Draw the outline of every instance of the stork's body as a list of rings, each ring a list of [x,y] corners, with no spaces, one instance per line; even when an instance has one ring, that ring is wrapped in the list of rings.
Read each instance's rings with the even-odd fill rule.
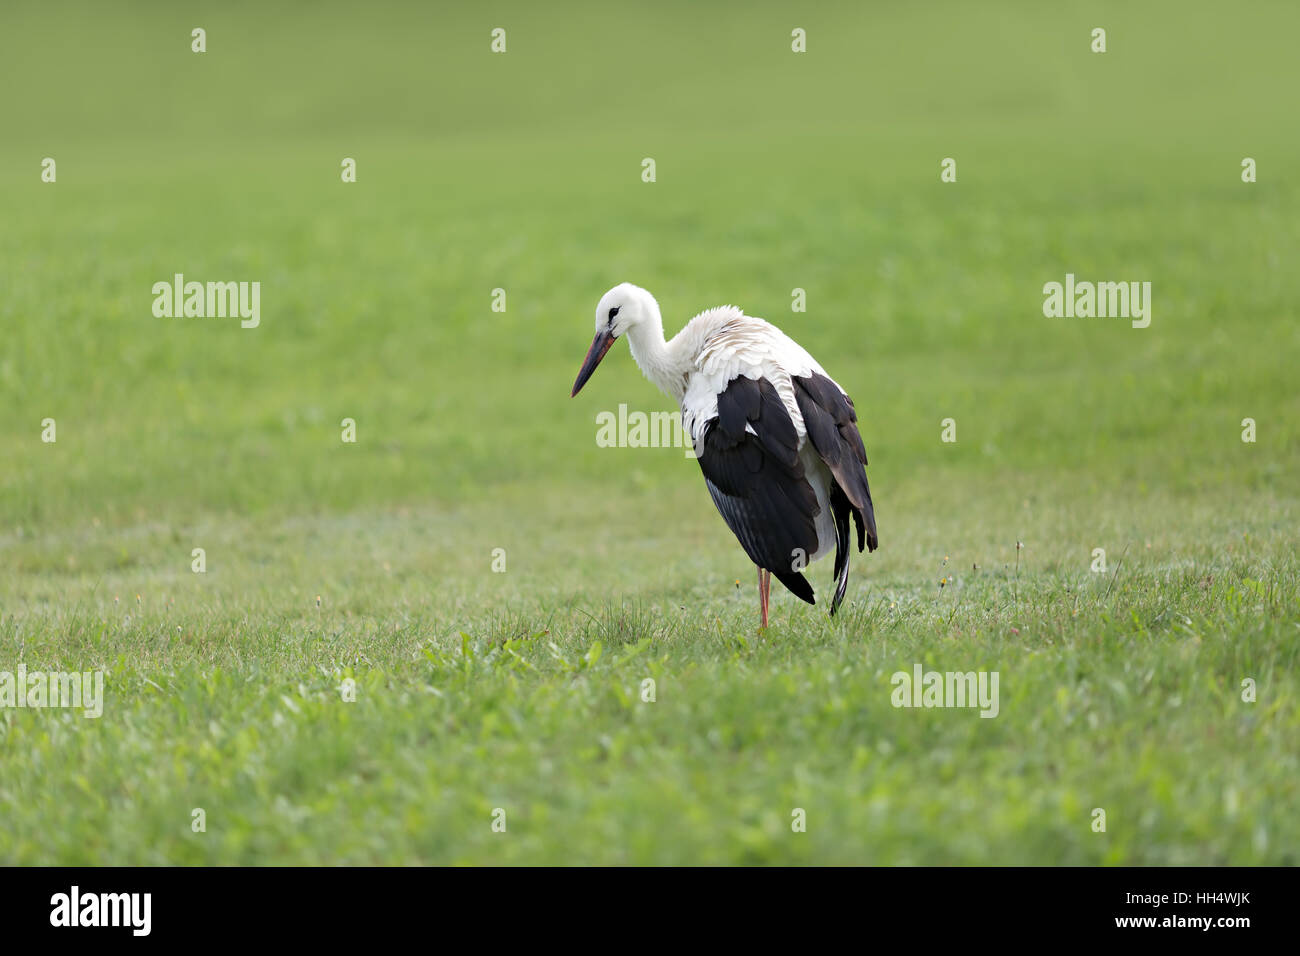
[[[802,568],[834,551],[835,593],[830,607],[833,615],[845,594],[850,548],[850,514],[857,528],[858,550],[877,548],[875,520],[865,469],[866,457],[851,399],[803,348],[771,324],[731,306],[710,309],[694,317],[675,337],[665,342],[659,305],[646,290],[625,283],[605,293],[596,312],[596,336],[572,392],[576,396],[616,338],[626,335],[633,357],[648,379],[680,405],[684,430],[690,436],[714,504],[758,568],[762,625],[767,626],[769,572],[801,599],[815,604],[813,589],[802,574]]]

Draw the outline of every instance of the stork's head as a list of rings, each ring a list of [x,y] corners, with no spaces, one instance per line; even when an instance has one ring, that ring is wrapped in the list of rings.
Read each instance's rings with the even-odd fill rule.
[[[574,384],[571,397],[576,395],[586,383],[617,338],[654,316],[658,316],[658,305],[652,295],[644,289],[629,283],[621,283],[608,291],[600,299],[595,316],[595,336]]]

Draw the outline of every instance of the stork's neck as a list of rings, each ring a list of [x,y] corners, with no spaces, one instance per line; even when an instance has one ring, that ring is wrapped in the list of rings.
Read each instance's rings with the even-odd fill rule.
[[[665,341],[661,316],[656,304],[647,310],[646,318],[629,328],[626,334],[630,350],[635,361],[645,376],[664,393],[680,404],[685,392],[685,369],[681,368],[671,344]]]

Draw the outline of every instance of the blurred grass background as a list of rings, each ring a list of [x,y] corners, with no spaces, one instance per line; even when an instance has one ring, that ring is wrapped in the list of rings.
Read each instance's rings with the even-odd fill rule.
[[[655,812],[631,808],[645,774],[581,757],[590,734],[581,706],[550,730],[575,777],[529,791],[536,768],[513,749],[502,772],[522,792],[576,799],[584,779],[604,780],[603,841],[513,843],[499,858],[444,833],[414,860],[787,860],[787,844],[710,816],[689,840],[664,823],[724,804],[738,793],[780,793],[797,741],[747,754],[748,765],[696,764],[688,741],[746,720],[780,722],[847,666],[862,685],[937,653],[936,665],[1006,667],[1038,652],[1051,664],[1020,685],[1026,702],[985,752],[976,748],[943,772],[971,789],[924,787],[926,762],[954,741],[919,740],[886,791],[948,822],[919,843],[885,818],[817,844],[803,859],[859,862],[1194,862],[1220,824],[1224,787],[1251,789],[1264,833],[1206,850],[1208,860],[1293,859],[1278,844],[1296,758],[1294,679],[1296,468],[1300,464],[1300,390],[1296,388],[1300,144],[1293,4],[6,4],[0,13],[0,666],[116,667],[121,698],[100,723],[66,722],[68,735],[30,744],[59,715],[6,711],[8,784],[0,784],[7,811],[68,834],[59,859],[246,862],[331,859],[329,849],[260,843],[278,794],[291,804],[315,777],[306,757],[281,788],[258,800],[232,784],[233,750],[211,766],[214,783],[246,826],[202,845],[143,844],[191,795],[155,765],[149,812],[129,811],[149,770],[99,798],[39,768],[77,760],[107,770],[124,708],[170,761],[202,739],[161,718],[147,681],[223,723],[234,708],[268,719],[305,673],[372,667],[398,696],[418,693],[461,648],[461,632],[497,648],[504,639],[532,641],[517,713],[551,708],[571,674],[544,649],[549,640],[576,659],[596,639],[654,652],[669,675],[754,708],[679,713],[655,765],[695,781]],[[741,656],[806,679],[756,681],[719,633],[751,634],[752,572],[679,450],[606,450],[595,445],[595,412],[671,407],[617,349],[577,401],[569,393],[600,293],[626,279],[653,290],[671,332],[701,308],[729,302],[776,321],[855,396],[870,457],[883,549],[856,562],[850,592],[860,615],[828,624],[820,610],[776,601],[781,632]],[[1167,642],[1144,652],[1170,665],[1170,695],[1277,669],[1272,723],[1226,731],[1197,759],[1143,749],[1152,775],[1194,765],[1218,783],[1183,781],[1159,801],[1149,838],[1117,851],[1061,823],[1085,780],[1128,779],[1123,748],[1142,739],[1140,708],[1116,704],[1110,744],[1084,748],[1075,778],[1027,777],[1045,803],[963,842],[946,834],[1015,795],[996,783],[1049,740],[1031,716],[1092,672],[1108,687],[1129,673],[1131,658],[1094,639]],[[1077,278],[1153,282],[1153,323],[1042,317],[1042,283]],[[182,271],[190,279],[262,282],[262,320],[155,319],[151,284]],[[843,775],[842,727],[834,713],[817,715],[805,740],[819,741],[821,793],[846,813],[865,784]],[[493,749],[452,729],[379,759],[380,776],[439,761],[472,764]],[[323,817],[322,829],[436,797],[423,777],[398,794],[361,785]],[[1021,604],[1025,591],[1054,595],[1077,612],[1093,547],[1130,562],[1131,579],[1104,579],[1079,614]],[[367,862],[407,858],[415,823],[340,856]],[[356,746],[422,717],[391,702],[351,731]],[[208,681],[261,681],[258,700],[196,693]],[[466,669],[460,708],[486,707],[478,693],[503,683]],[[1175,625],[1240,643],[1197,657]],[[896,642],[864,608],[911,607]],[[83,856],[85,834],[112,814],[115,838]],[[915,715],[875,709],[886,741]],[[0,858],[41,860],[31,845],[0,843]],[[659,851],[629,851],[649,830],[668,833]],[[1269,768],[1233,762],[1241,749],[1269,755]],[[972,568],[949,588],[934,587],[946,567]],[[208,574],[192,575],[191,548],[206,547]],[[340,160],[357,159],[358,183],[340,183]],[[1089,51],[1092,27],[1109,31],[1104,56]],[[939,442],[940,420],[956,418],[957,444]],[[207,30],[207,53],[190,53],[190,29]],[[1242,444],[1240,420],[1258,421],[1258,444]],[[1242,157],[1259,162],[1259,183],[1243,184]],[[40,442],[41,419],[58,421],[58,443]],[[488,50],[493,27],[508,31],[505,55]],[[790,52],[790,30],[807,30],[808,53]],[[57,160],[58,183],[40,182],[40,160]],[[504,547],[509,572],[491,574],[491,549]],[[943,157],[955,157],[959,181],[938,180]],[[807,290],[808,312],[790,312],[791,289]],[[343,444],[342,418],[355,418],[359,443]],[[640,181],[642,158],[657,160],[657,183]],[[507,290],[507,312],[491,312],[492,289]],[[35,796],[67,786],[57,810]],[[480,808],[437,797],[477,822]]]

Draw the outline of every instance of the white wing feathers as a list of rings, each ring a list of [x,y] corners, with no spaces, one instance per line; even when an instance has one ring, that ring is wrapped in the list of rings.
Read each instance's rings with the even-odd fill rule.
[[[738,376],[771,381],[794,423],[802,446],[806,433],[790,377],[825,373],[808,352],[774,326],[760,318],[745,315],[737,308],[726,306],[702,313],[690,322],[691,328],[699,324],[702,341],[694,360],[694,371],[689,374],[686,391],[681,404],[684,430],[695,442],[704,425],[717,416],[717,396]]]

